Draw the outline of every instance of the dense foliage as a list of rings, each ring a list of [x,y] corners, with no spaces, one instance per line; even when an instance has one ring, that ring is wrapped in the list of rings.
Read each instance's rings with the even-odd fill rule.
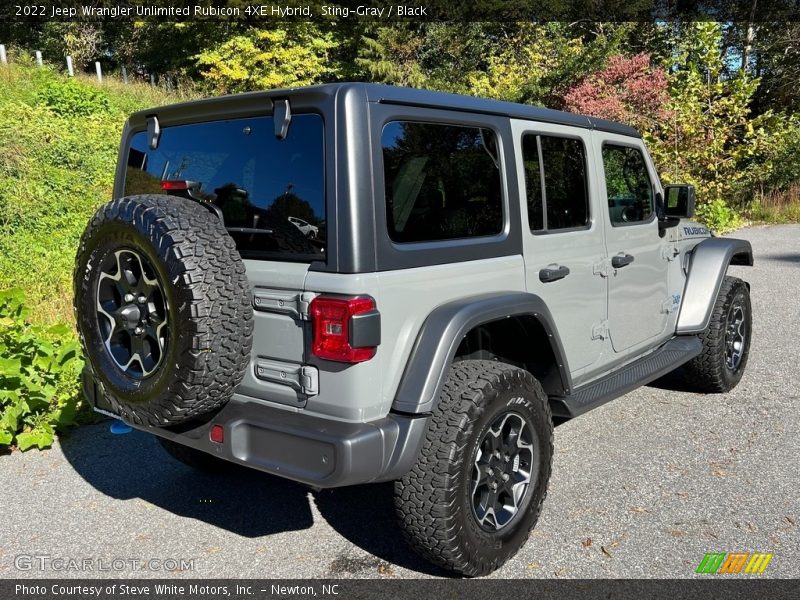
[[[79,346],[70,327],[62,324],[47,328],[29,324],[30,309],[25,306],[24,291],[17,289],[0,291],[0,448],[13,444],[23,450],[33,447],[44,448],[52,445],[54,432],[72,424],[76,416],[79,402],[78,378],[82,362],[79,353]]]
[[[290,31],[284,29],[270,30],[254,30],[245,35],[231,37],[216,48],[198,54],[197,61],[202,78],[213,92],[222,94],[280,87],[291,87],[309,85],[333,77],[335,73],[328,58],[328,54],[335,44],[330,34],[322,34],[312,24],[306,23]]]

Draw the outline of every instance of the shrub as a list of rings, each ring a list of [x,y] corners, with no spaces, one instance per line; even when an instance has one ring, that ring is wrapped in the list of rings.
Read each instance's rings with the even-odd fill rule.
[[[74,79],[59,80],[54,79],[44,84],[38,94],[39,103],[46,106],[56,113],[63,116],[88,116],[98,113],[108,112],[109,106],[109,100],[106,94],[101,90],[82,83]]]
[[[734,230],[742,226],[743,222],[739,214],[720,199],[715,199],[708,202],[698,205],[696,212],[696,218],[703,223],[716,232],[723,233]]]
[[[30,311],[25,305],[24,291],[17,289],[0,291],[0,446],[16,445],[22,451],[35,446],[41,450],[52,445],[55,433],[74,423],[80,400],[79,375],[83,362],[80,356],[79,347],[71,328],[63,324],[55,325],[48,328],[32,325],[28,320]]]
[[[323,33],[313,23],[301,23],[297,27],[253,30],[246,35],[233,36],[217,48],[205,51],[196,57],[201,73],[209,88],[218,93],[231,93],[261,89],[302,86],[320,82],[334,74],[327,55],[336,47],[331,33]]]

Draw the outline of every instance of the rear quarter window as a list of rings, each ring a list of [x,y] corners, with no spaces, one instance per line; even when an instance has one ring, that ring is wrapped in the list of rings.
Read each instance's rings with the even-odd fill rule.
[[[499,155],[495,132],[485,128],[416,122],[393,121],[386,124],[382,132],[382,144],[388,233],[391,240],[400,243],[420,242],[493,236],[501,233],[503,226],[503,205]]]
[[[323,122],[321,116],[314,114],[293,115],[287,138],[279,140],[275,137],[272,117],[257,117],[166,127],[162,131],[157,149],[148,148],[146,131],[134,134],[128,152],[124,194],[169,194],[189,198],[212,206],[215,212],[221,215],[243,258],[301,261],[325,260],[327,240]]]

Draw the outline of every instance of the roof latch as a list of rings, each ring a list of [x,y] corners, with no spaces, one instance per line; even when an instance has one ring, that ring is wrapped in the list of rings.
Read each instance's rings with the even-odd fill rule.
[[[274,132],[277,139],[282,140],[286,138],[288,134],[288,130],[290,125],[292,116],[289,101],[286,99],[275,100],[273,113],[274,123]]]
[[[154,150],[158,147],[161,131],[159,122],[156,116],[152,115],[147,118],[147,136],[149,148]]]

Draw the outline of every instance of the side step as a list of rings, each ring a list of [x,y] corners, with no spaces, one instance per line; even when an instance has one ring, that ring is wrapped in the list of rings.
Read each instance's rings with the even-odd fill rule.
[[[558,407],[566,412],[564,416],[575,417],[611,400],[623,395],[668,373],[701,353],[703,345],[697,336],[682,336],[673,338],[655,351],[621,368],[598,380],[576,389],[574,393],[564,398],[557,399]],[[556,410],[556,414],[562,411]]]

